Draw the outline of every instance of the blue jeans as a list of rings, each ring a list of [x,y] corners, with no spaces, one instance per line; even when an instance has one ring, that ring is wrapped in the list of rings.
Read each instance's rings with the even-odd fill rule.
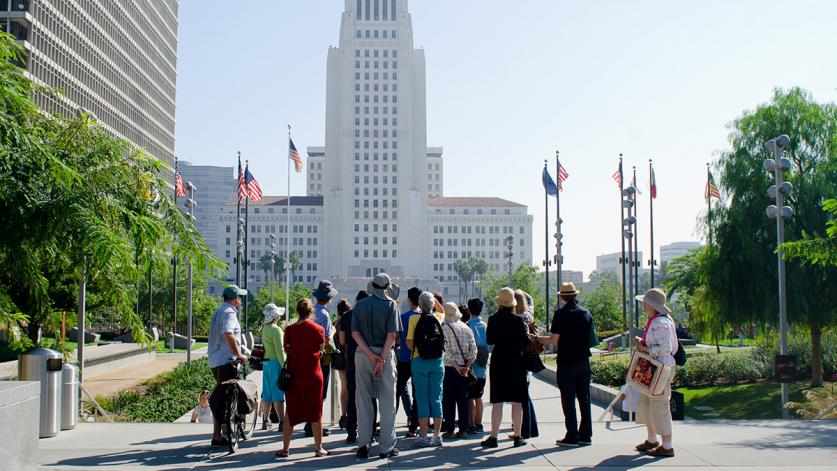
[[[456,413],[458,408],[459,420],[459,430],[466,430],[469,428],[468,399],[468,390],[467,379],[458,373],[456,369],[452,367],[445,367],[443,391],[443,408],[444,420],[442,426],[442,432],[454,432],[456,424]]]
[[[442,386],[444,375],[444,363],[442,358],[427,360],[417,357],[412,360],[412,368],[413,382],[416,394],[415,401],[419,418],[438,418],[442,417]]]

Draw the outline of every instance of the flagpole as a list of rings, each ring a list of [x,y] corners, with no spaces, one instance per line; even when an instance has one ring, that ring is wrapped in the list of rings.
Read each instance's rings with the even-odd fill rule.
[[[654,277],[654,269],[655,265],[654,254],[654,223],[653,202],[655,194],[655,177],[653,174],[653,166],[652,159],[649,159],[649,174],[651,187],[649,192],[650,228],[650,257],[649,261],[650,267],[650,277],[651,287],[655,288]]]
[[[242,261],[238,252],[241,240],[240,220],[241,222],[240,214],[241,207],[240,189],[239,187],[236,195],[237,203],[236,231],[237,237],[236,254],[235,258],[236,266],[235,284],[240,287],[241,285],[240,269]],[[243,176],[241,172],[241,152],[238,151],[238,184],[240,187]]]
[[[561,166],[559,157],[560,151],[556,149],[556,177],[557,181],[556,202],[556,227],[557,231],[556,248],[556,285],[559,291],[561,290],[562,276],[562,265],[563,261],[562,256],[562,244],[561,240],[562,234],[562,222],[560,214],[560,197],[562,185],[561,180]],[[561,308],[561,300],[559,295],[556,304],[556,308]]]
[[[172,296],[172,324],[171,332],[176,333],[177,303],[177,259],[175,251],[172,249],[172,265],[173,269],[172,276],[172,283],[173,287]],[[177,173],[179,169],[179,160],[177,156],[175,156],[175,178],[174,201],[175,208],[177,208],[177,202],[178,198],[177,193],[177,182],[176,184]],[[172,337],[170,348],[170,352],[174,354],[174,342]]]
[[[290,276],[290,232],[291,210],[291,194],[290,185],[291,177],[290,154],[287,160],[287,202],[286,235],[286,251],[284,259],[285,265],[285,289],[286,293],[285,306],[285,320],[287,325],[289,321],[289,304]],[[290,152],[291,132],[291,125],[288,124],[289,150]]]
[[[244,270],[243,289],[248,290],[248,280],[249,258],[248,252],[249,248],[249,188],[246,188],[247,192],[245,196],[245,202],[244,243]],[[248,295],[244,296],[243,302],[244,332],[245,333],[249,332],[248,323],[248,302],[249,292]],[[245,185],[247,187],[246,176],[249,171],[249,160],[245,160]]]
[[[548,189],[546,185],[544,185],[545,199],[545,254],[544,258],[545,274],[545,318],[547,329],[549,325],[550,298],[549,279],[549,268],[550,264],[549,251],[549,236],[548,197]],[[546,159],[544,161],[544,173],[548,173],[548,163]]]
[[[706,195],[708,207],[707,219],[708,237],[708,246],[711,247],[713,243],[712,231],[711,220],[711,180],[710,165],[711,164],[707,163],[707,172]]]
[[[635,199],[634,215],[635,215],[633,239],[634,262],[633,266],[634,278],[634,292],[635,314],[634,319],[635,325],[635,329],[639,329],[639,314],[640,308],[639,303],[636,299],[636,296],[639,295],[639,265],[642,263],[638,256],[638,200],[638,191],[636,191],[634,201]],[[636,190],[636,166],[633,166],[633,179],[632,184]]]
[[[622,253],[621,263],[622,273],[622,302],[623,328],[629,331],[627,316],[627,304],[626,291],[627,287],[626,282],[626,264],[627,264],[624,232],[625,208],[623,202],[624,185],[623,162],[623,154],[619,153],[619,169],[620,207],[620,234]]]

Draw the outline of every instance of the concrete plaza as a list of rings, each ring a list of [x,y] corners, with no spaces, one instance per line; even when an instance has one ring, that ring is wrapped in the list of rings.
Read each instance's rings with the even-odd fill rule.
[[[346,444],[344,431],[334,431],[324,444],[332,455],[319,459],[313,456],[313,439],[302,437],[300,426],[292,445],[291,458],[282,460],[273,456],[281,447],[280,436],[276,431],[258,432],[236,453],[229,456],[223,449],[209,447],[210,426],[185,423],[168,424],[86,423],[52,438],[40,440],[39,465],[43,470],[94,469],[155,469],[178,470],[308,468],[313,469],[347,468],[358,469],[479,469],[483,468],[572,469],[606,469],[617,470],[647,467],[655,469],[835,469],[837,465],[837,421],[727,421],[721,420],[676,422],[674,439],[676,457],[665,459],[648,458],[633,450],[633,446],[645,438],[645,428],[629,422],[595,423],[593,446],[570,449],[557,448],[553,442],[564,435],[564,427],[558,390],[550,384],[536,379],[532,381],[532,391],[540,426],[540,438],[529,439],[529,445],[514,449],[509,440],[501,440],[499,449],[482,450],[478,438],[448,441],[442,449],[414,449],[414,439],[399,439],[400,456],[392,459],[377,459],[377,446],[372,449],[374,460],[356,461],[353,447]],[[602,408],[596,407],[593,412],[594,421],[601,414]],[[500,437],[505,437],[511,430],[506,423]],[[402,425],[398,431],[401,437],[405,430]]]

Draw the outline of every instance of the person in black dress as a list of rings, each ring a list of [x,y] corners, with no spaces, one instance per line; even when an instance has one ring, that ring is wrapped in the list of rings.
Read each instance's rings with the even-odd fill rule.
[[[521,435],[521,427],[523,411],[522,406],[527,397],[527,372],[524,365],[523,357],[530,340],[524,321],[512,312],[516,304],[513,290],[509,288],[502,288],[494,302],[500,307],[497,312],[489,318],[487,330],[487,343],[493,346],[489,365],[490,387],[490,400],[492,404],[491,435],[480,444],[487,448],[495,448],[499,445],[497,439],[503,416],[503,403],[512,403],[513,443],[516,448],[527,444]]]

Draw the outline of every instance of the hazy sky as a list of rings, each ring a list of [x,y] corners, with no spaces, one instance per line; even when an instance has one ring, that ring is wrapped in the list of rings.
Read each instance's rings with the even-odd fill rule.
[[[700,0],[692,1],[411,0],[415,46],[424,49],[427,57],[428,145],[445,147],[445,196],[496,196],[526,204],[534,218],[535,264],[544,258],[543,190],[539,179],[545,157],[554,176],[554,152],[558,148],[570,176],[561,195],[566,269],[594,270],[596,255],[620,250],[618,191],[611,177],[622,152],[626,170],[637,164],[642,191],[639,214],[641,251],[648,253],[648,158],[654,158],[659,195],[655,203],[655,245],[695,239],[696,218],[704,208],[705,163],[727,146],[727,124],[743,112],[769,100],[774,87],[802,86],[823,102],[837,99],[837,1]],[[177,154],[198,164],[234,166],[236,151],[241,150],[267,194],[286,194],[286,122],[294,125],[294,139],[299,149],[323,144],[327,47],[337,45],[343,0],[181,0],[177,108]],[[305,175],[293,175],[292,194],[305,193]],[[550,200],[550,230],[554,220],[554,200]]]

